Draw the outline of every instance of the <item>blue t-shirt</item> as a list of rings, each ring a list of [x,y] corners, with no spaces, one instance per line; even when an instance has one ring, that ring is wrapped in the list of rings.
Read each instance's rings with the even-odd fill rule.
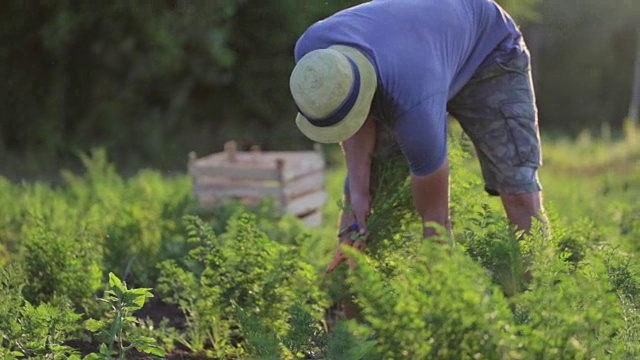
[[[521,34],[511,17],[491,0],[374,0],[337,13],[310,26],[297,42],[295,49],[295,62],[299,61],[308,52],[338,44],[355,47],[365,54],[376,68],[378,80],[376,100],[400,147],[409,162],[412,173],[416,175],[427,175],[436,170],[446,158],[447,146],[447,102],[458,92],[477,70],[520,45],[519,39]]]

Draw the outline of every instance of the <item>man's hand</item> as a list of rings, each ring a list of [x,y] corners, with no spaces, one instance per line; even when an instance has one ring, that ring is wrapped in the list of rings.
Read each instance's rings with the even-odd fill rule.
[[[362,232],[357,223],[353,223],[352,225],[342,230],[339,235],[339,243],[334,253],[333,258],[327,267],[326,273],[330,273],[338,266],[347,260],[347,258],[343,251],[344,246],[352,247],[361,252],[364,251],[366,243],[366,233]],[[350,260],[349,265],[349,269],[355,269],[355,264]]]
[[[338,235],[339,241],[332,260],[329,264],[326,270],[327,273],[331,272],[339,265],[348,260],[343,251],[343,246],[350,246],[361,252],[365,249],[367,236],[366,221],[370,212],[371,200],[370,196],[362,195],[364,196],[351,196],[347,198],[350,199],[352,215],[342,219],[341,223],[348,223],[347,221],[352,220],[351,224],[341,230]],[[351,261],[348,266],[352,269],[356,266]]]

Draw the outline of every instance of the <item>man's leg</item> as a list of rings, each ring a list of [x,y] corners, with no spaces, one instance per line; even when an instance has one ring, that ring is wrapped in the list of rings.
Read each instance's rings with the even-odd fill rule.
[[[423,222],[423,234],[425,238],[441,235],[433,227],[427,225],[428,222],[434,222],[444,227],[448,231],[448,236],[452,241],[453,237],[449,212],[449,163],[447,159],[433,174],[425,176],[418,176],[412,175],[412,192],[415,206]]]
[[[546,225],[547,221],[542,203],[542,197],[541,192],[533,192],[535,193],[513,194],[500,194],[501,199],[507,215],[511,223],[515,225],[518,229],[522,230],[526,233],[530,232],[533,220],[534,218]]]
[[[542,155],[535,96],[531,74],[529,53],[523,41],[523,51],[515,54],[509,58],[500,60],[476,74],[449,104],[450,113],[457,119],[475,146],[485,182],[485,189],[491,196],[500,196],[508,218],[519,230],[530,232],[533,218],[540,220],[545,228],[548,226],[542,203],[541,187],[537,172],[542,163]],[[527,270],[524,275],[525,281],[530,282],[532,278],[531,271]]]
[[[485,182],[485,189],[491,196],[500,196],[509,220],[521,230],[530,231],[533,217],[545,222],[542,203],[541,188],[538,178],[537,171],[542,162],[540,137],[538,128],[537,109],[531,74],[529,53],[522,41],[522,51],[514,51],[509,57],[505,57],[477,73],[456,96],[449,104],[449,111],[459,122],[475,146]]]

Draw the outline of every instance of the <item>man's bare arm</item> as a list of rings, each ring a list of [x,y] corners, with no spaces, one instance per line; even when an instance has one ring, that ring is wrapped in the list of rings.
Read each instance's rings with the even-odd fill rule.
[[[371,200],[370,178],[372,155],[375,147],[376,139],[376,127],[374,118],[369,118],[355,135],[343,142],[342,146],[346,157],[347,166],[349,177],[349,198],[351,208],[356,218],[358,225],[362,232],[366,232],[366,219],[370,212]]]
[[[428,222],[435,222],[445,227],[451,237],[451,226],[449,214],[449,164],[447,159],[434,173],[424,176],[420,176],[412,175],[412,188],[414,204],[422,219],[424,224]],[[429,237],[437,234],[434,228],[424,225],[424,237]]]
[[[349,189],[349,194],[345,194],[344,199],[344,203],[345,207],[342,211],[340,218],[339,232],[349,227],[356,221],[363,235],[366,231],[366,218],[370,211],[371,194],[370,193],[370,176],[371,158],[375,145],[376,136],[375,123],[374,119],[368,119],[360,130],[351,138],[342,144],[346,159],[349,176],[349,182],[347,185]],[[326,272],[331,272],[339,265],[347,260],[339,245],[335,252],[333,258],[327,267]],[[353,245],[351,239],[352,233],[348,230],[340,238],[338,242],[353,246],[360,251],[364,248],[364,242],[358,242]]]

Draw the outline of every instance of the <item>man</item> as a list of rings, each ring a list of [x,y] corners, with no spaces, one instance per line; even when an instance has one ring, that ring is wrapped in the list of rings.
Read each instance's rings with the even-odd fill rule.
[[[344,211],[341,217],[340,243],[362,249],[364,243],[352,243],[349,229],[366,236],[366,221],[371,209],[370,169],[372,155],[382,132],[388,131],[409,163],[414,204],[424,223],[435,222],[450,230],[449,207],[449,170],[447,158],[447,114],[456,118],[476,147],[487,193],[501,198],[509,220],[521,230],[530,231],[532,218],[544,216],[537,170],[541,164],[541,152],[534,92],[531,79],[529,54],[520,32],[511,17],[492,0],[375,0],[339,12],[310,26],[297,42],[295,50],[296,66],[290,77],[290,90],[299,111],[296,121],[298,127],[309,139],[322,143],[341,143],[345,154],[348,174],[345,195],[351,211]],[[329,272],[344,260],[338,247],[334,261],[327,267]],[[434,234],[434,229],[424,225],[425,238]]]

